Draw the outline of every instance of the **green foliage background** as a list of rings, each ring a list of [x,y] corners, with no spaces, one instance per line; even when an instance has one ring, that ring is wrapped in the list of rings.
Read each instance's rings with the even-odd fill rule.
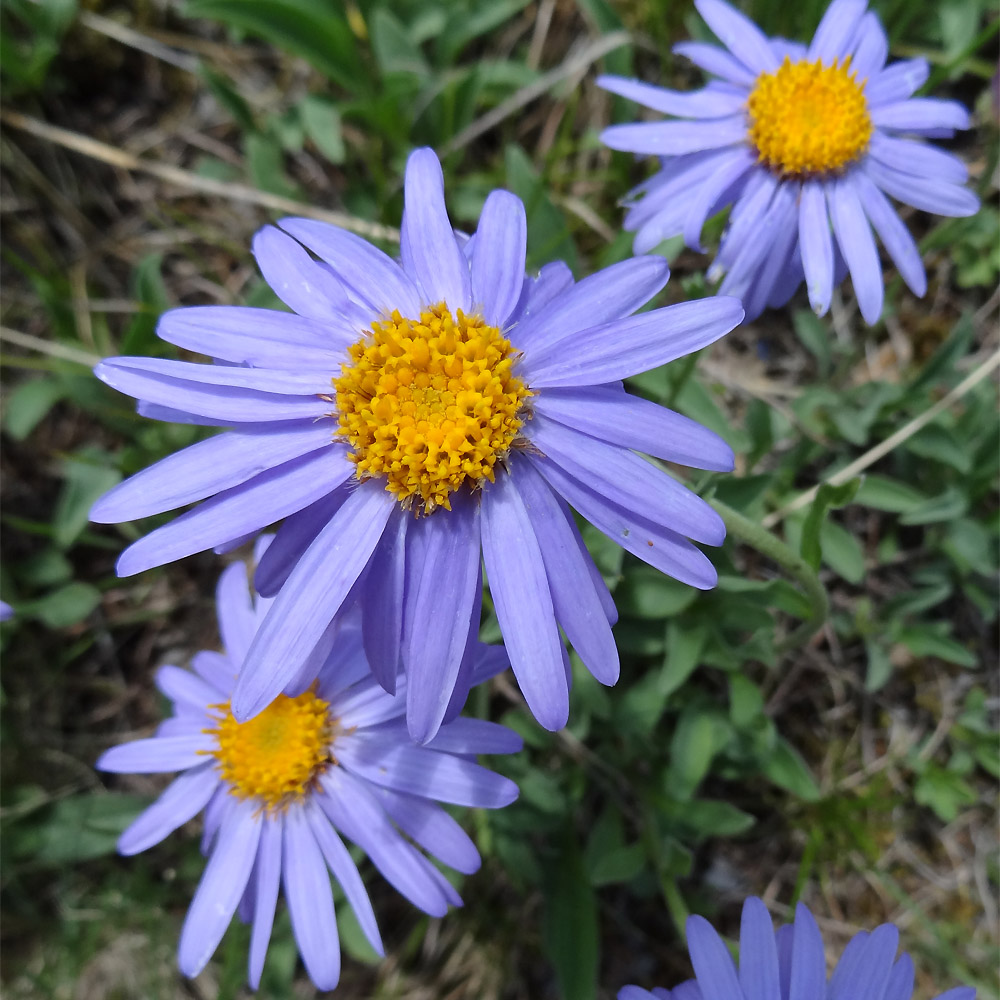
[[[976,128],[951,144],[966,160],[985,204],[975,218],[943,221],[905,211],[925,255],[930,291],[915,301],[888,265],[884,320],[866,329],[845,284],[829,317],[816,319],[802,295],[701,354],[632,380],[632,390],[680,410],[724,435],[738,454],[736,475],[687,474],[692,487],[726,509],[731,538],[714,554],[720,587],[703,595],[659,576],[590,530],[586,538],[616,595],[622,682],[605,690],[575,662],[570,726],[556,735],[538,729],[509,678],[475,693],[469,708],[521,731],[526,752],[492,764],[519,781],[521,801],[498,814],[462,813],[485,858],[482,872],[460,881],[466,908],[437,923],[409,908],[365,868],[390,956],[377,966],[343,907],[344,996],[609,999],[626,982],[669,986],[690,975],[681,930],[687,912],[701,912],[734,935],[743,896],[761,893],[781,916],[801,897],[820,918],[834,954],[855,928],[894,919],[917,962],[920,998],[961,982],[997,996],[997,472],[1000,459],[995,378],[985,378],[856,477],[789,511],[786,507],[929,409],[994,356],[1000,263],[995,76],[996,12],[978,0],[876,2],[897,58],[924,54],[934,66],[928,89],[972,106]],[[89,526],[88,506],[115,482],[199,437],[203,429],[148,423],[88,373],[94,359],[112,353],[176,355],[154,337],[156,316],[168,306],[209,302],[279,305],[253,269],[248,239],[284,198],[393,227],[400,221],[402,168],[413,145],[430,144],[443,156],[454,223],[471,230],[488,190],[507,186],[527,203],[530,268],[559,256],[581,276],[630,254],[617,201],[653,167],[599,146],[601,127],[637,116],[636,107],[593,86],[596,68],[686,88],[699,77],[669,50],[682,37],[710,37],[690,4],[638,0],[408,0],[319,4],[308,0],[188,0],[183,4],[2,0],[3,168],[3,596],[18,613],[2,630],[2,979],[10,997],[242,997],[247,933],[235,925],[206,973],[186,986],[172,965],[177,932],[202,864],[194,831],[183,831],[138,859],[115,858],[114,838],[162,785],[154,779],[99,779],[91,765],[104,746],[148,732],[163,710],[150,684],[153,667],[217,644],[211,596],[221,561],[208,554],[125,581],[114,578],[113,558],[141,528]],[[311,996],[282,913],[274,935],[262,996]],[[755,0],[747,9],[769,33],[808,37],[824,4]],[[671,241],[660,247],[675,273],[660,303],[707,294],[704,258]],[[113,159],[116,153],[189,172],[171,180]],[[73,152],[45,123],[101,143]],[[500,638],[487,601],[482,638]]]

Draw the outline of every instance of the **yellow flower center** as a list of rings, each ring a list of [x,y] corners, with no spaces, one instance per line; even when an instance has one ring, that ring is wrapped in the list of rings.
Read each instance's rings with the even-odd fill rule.
[[[229,701],[212,707],[218,711],[218,724],[204,731],[215,736],[217,749],[205,752],[215,757],[223,778],[229,785],[231,794],[241,799],[256,798],[268,812],[283,808],[292,801],[303,797],[326,767],[335,762],[332,751],[335,722],[330,716],[328,703],[309,690],[293,699],[281,694],[258,715],[243,723],[237,722],[231,713]]]
[[[369,332],[350,348],[350,361],[334,381],[340,433],[352,446],[357,478],[385,477],[387,489],[405,505],[428,514],[438,507],[450,508],[450,494],[466,483],[473,488],[494,479],[494,466],[505,457],[523,424],[518,412],[531,393],[512,372],[517,353],[496,327],[487,325],[480,315],[452,314],[443,303],[421,312],[419,320],[403,318],[397,310],[385,321],[376,321]]]
[[[776,71],[759,75],[748,100],[748,139],[762,163],[781,175],[809,175],[836,172],[858,158],[867,149],[873,129],[863,88],[850,71],[850,56],[841,63],[824,66],[820,60],[793,62],[787,57]]]

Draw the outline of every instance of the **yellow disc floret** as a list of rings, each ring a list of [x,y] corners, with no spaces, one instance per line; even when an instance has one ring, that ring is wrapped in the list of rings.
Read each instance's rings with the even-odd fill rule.
[[[805,176],[837,172],[862,155],[868,146],[873,129],[863,88],[850,69],[850,58],[824,66],[820,60],[792,62],[787,56],[779,69],[758,76],[748,101],[748,139],[762,163],[780,175]]]
[[[403,318],[397,310],[387,319],[373,323],[371,331],[350,348],[350,359],[334,382],[340,434],[351,444],[358,478],[385,477],[387,489],[406,506],[428,514],[438,507],[450,508],[450,494],[464,485],[475,487],[494,479],[494,468],[511,447],[523,423],[519,411],[531,393],[511,371],[517,356],[509,341],[477,315],[452,314],[443,303],[423,311],[418,319]]]
[[[216,748],[207,752],[216,758],[223,779],[228,783],[231,794],[241,799],[256,799],[268,811],[279,809],[304,796],[318,777],[334,760],[332,749],[335,723],[330,715],[328,703],[308,691],[294,698],[280,695],[266,708],[252,719],[239,724],[233,716],[228,702],[213,706],[218,715],[217,725],[204,731],[215,736]]]

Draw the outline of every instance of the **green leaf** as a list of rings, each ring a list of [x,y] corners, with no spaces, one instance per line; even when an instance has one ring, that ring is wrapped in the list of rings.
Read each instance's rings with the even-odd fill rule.
[[[977,657],[968,649],[946,634],[949,627],[947,623],[930,623],[910,626],[900,630],[898,638],[916,657],[932,656],[965,668],[975,668],[978,664]]]
[[[18,608],[19,616],[32,617],[42,621],[48,628],[57,629],[78,623],[87,617],[100,602],[101,596],[99,591],[91,585],[80,581],[74,581],[37,600],[21,603]]]
[[[368,89],[369,80],[358,57],[358,42],[347,23],[332,4],[317,3],[312,0],[188,0],[183,12],[189,17],[215,19],[263,38],[280,48],[305,58],[318,70],[353,94],[364,94]]]
[[[252,110],[245,100],[238,92],[228,78],[211,67],[203,63],[198,66],[198,72],[204,81],[210,92],[224,109],[228,112],[243,131],[251,132],[256,130],[256,124]]]
[[[917,803],[931,808],[943,822],[950,823],[956,819],[962,806],[974,806],[979,800],[978,795],[960,776],[931,762],[927,762],[922,773],[914,785],[914,798]]]
[[[756,823],[756,818],[726,801],[696,799],[672,804],[664,812],[675,822],[694,832],[698,838],[711,837],[736,837],[748,830]]]
[[[887,649],[880,643],[869,639],[866,643],[867,663],[867,669],[865,681],[865,689],[870,692],[876,692],[882,688],[892,675],[893,669]]]
[[[959,439],[954,433],[939,424],[935,423],[925,427],[906,442],[906,449],[919,457],[933,460],[949,466],[962,473],[967,473],[972,468],[972,454],[967,444]]]
[[[604,855],[595,863],[590,872],[591,884],[596,887],[629,881],[637,876],[645,868],[645,851],[641,844],[636,843],[619,848]]]
[[[820,533],[823,561],[839,575],[852,584],[860,584],[864,579],[866,570],[864,553],[858,540],[838,523],[828,520],[823,523]]]
[[[666,648],[663,667],[660,672],[658,688],[660,695],[666,698],[683,685],[700,662],[700,658],[708,637],[708,626],[685,627],[674,621],[667,624],[666,635]]]
[[[372,947],[360,926],[352,906],[340,906],[337,912],[337,930],[340,943],[345,952],[354,959],[367,965],[375,966],[381,963],[383,959]]]
[[[132,795],[92,793],[65,798],[54,804],[39,831],[40,836],[32,859],[48,866],[80,862],[115,853],[118,837],[150,801],[148,797]]]
[[[554,968],[560,995],[564,1000],[595,1000],[597,993],[597,973],[599,965],[599,947],[597,903],[575,839],[568,833],[551,867],[545,887],[545,904],[543,926],[543,942],[545,951]]]
[[[737,673],[730,676],[729,680],[730,694],[730,720],[737,729],[748,729],[763,715],[764,703],[760,688],[742,674]]]
[[[115,468],[109,466],[109,459],[95,449],[87,449],[63,460],[62,464],[63,486],[52,518],[54,542],[65,549],[77,539],[88,523],[90,510],[96,500],[121,480],[121,473]]]
[[[712,761],[724,741],[720,725],[721,720],[712,711],[696,705],[685,710],[679,718],[671,741],[670,756],[670,768],[667,774],[667,790],[672,797],[681,800],[690,799],[708,772]]]
[[[953,521],[965,515],[968,509],[968,497],[956,487],[949,487],[944,492],[901,514],[899,520],[901,524],[916,525]]]
[[[40,377],[23,382],[7,394],[3,425],[4,432],[19,441],[25,440],[51,409],[58,402],[66,395],[66,388],[60,380],[47,377]]]
[[[783,737],[779,736],[773,752],[762,768],[764,775],[775,784],[791,792],[804,801],[813,802],[818,801],[821,796],[820,790],[809,768],[799,753]]]
[[[861,482],[859,478],[855,478],[845,483],[835,486],[825,482],[821,485],[811,506],[803,526],[801,542],[801,554],[808,564],[815,570],[819,568],[822,556],[821,535],[825,515],[828,509],[844,506],[852,501],[858,492]]]
[[[334,164],[342,164],[347,157],[341,129],[341,118],[339,110],[335,102],[317,96],[308,96],[299,105],[306,134],[329,161]]]
[[[855,502],[861,505],[892,513],[904,513],[917,509],[928,500],[926,496],[907,484],[890,478],[878,475],[869,475],[864,478],[854,498]]]
[[[641,566],[633,569],[621,582],[615,592],[615,600],[621,614],[636,618],[649,619],[664,619],[677,614],[689,606],[698,597],[698,592],[692,588],[680,583],[649,567]]]
[[[373,51],[382,74],[401,73],[408,73],[423,77],[429,75],[430,69],[424,56],[419,47],[413,39],[410,30],[386,7],[379,7],[373,12],[369,25]]]
[[[273,135],[254,132],[245,134],[244,145],[248,169],[253,184],[259,189],[287,197],[295,197],[298,193],[285,174],[283,149],[277,138]]]

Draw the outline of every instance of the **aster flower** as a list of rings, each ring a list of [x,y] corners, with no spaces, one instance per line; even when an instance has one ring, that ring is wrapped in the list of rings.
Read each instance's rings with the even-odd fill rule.
[[[722,938],[702,916],[690,916],[686,926],[688,946],[696,977],[670,990],[657,988],[650,992],[633,985],[620,989],[617,1000],[813,1000],[910,1000],[914,986],[914,965],[907,952],[896,958],[900,931],[892,924],[883,924],[871,932],[861,931],[850,940],[827,982],[825,954],[820,930],[806,905],[798,903],[793,924],[783,926],[775,933],[767,908],[758,897],[747,898],[742,913],[738,970]],[[940,995],[935,1000],[975,1000],[975,989],[959,986]]]
[[[287,219],[258,233],[253,248],[266,281],[295,313],[235,307],[193,307],[167,312],[157,328],[162,339],[225,362],[213,365],[147,358],[106,359],[95,371],[106,383],[137,398],[144,415],[235,428],[168,457],[113,489],[91,511],[95,521],[110,522],[147,516],[197,501],[206,502],[129,546],[117,564],[127,576],[210,547],[225,547],[285,519],[256,573],[257,591],[276,598],[249,651],[232,700],[237,720],[251,718],[314,662],[340,610],[360,596],[366,654],[379,681],[392,692],[400,663],[407,673],[408,729],[417,741],[432,739],[453,700],[461,704],[468,681],[460,666],[470,630],[478,628],[482,560],[513,669],[533,714],[549,730],[563,727],[568,717],[568,661],[559,626],[596,678],[607,685],[618,679],[614,602],[583,544],[568,505],[633,554],[688,585],[710,589],[717,579],[710,561],[691,541],[720,545],[725,529],[715,510],[634,451],[696,468],[731,470],[733,453],[721,439],[686,417],[625,393],[620,380],[705,347],[743,318],[738,300],[718,297],[632,314],[665,286],[669,272],[662,258],[632,258],[576,283],[563,263],[548,264],[535,279],[525,279],[526,217],[521,200],[502,190],[488,196],[474,237],[456,238],[446,213],[442,170],[432,150],[414,151],[406,167],[400,264],[351,233],[308,219]]]
[[[190,671],[166,665],[157,672],[157,686],[173,704],[173,713],[152,737],[120,745],[104,752],[96,767],[107,772],[181,772],[170,787],[122,833],[118,849],[128,856],[147,849],[204,810],[203,852],[209,857],[181,932],[178,959],[183,974],[194,977],[207,964],[236,911],[250,925],[249,984],[258,987],[282,884],[298,948],[315,986],[332,990],[340,976],[340,950],[328,869],[340,886],[372,948],[384,954],[368,892],[340,835],[354,842],[398,891],[424,912],[436,917],[462,902],[452,885],[418,848],[466,875],[478,870],[480,858],[473,841],[438,803],[490,808],[504,807],[518,796],[515,783],[472,762],[472,754],[518,752],[522,739],[501,725],[473,718],[458,718],[442,727],[435,738],[422,748],[411,743],[404,724],[406,678],[400,676],[395,696],[385,692],[370,674],[356,622],[344,621],[316,679],[280,696],[248,723],[236,722],[230,708],[235,677],[272,601],[249,596],[245,564],[236,562],[225,570],[218,584],[217,609],[226,652],[197,652]],[[507,666],[503,649],[472,642],[467,653],[472,684],[489,678]]]
[[[821,315],[828,311],[834,286],[849,270],[862,315],[870,325],[880,318],[884,289],[873,229],[914,295],[924,296],[927,281],[917,247],[886,195],[922,210],[944,216],[968,216],[978,211],[978,197],[963,187],[968,173],[960,159],[923,141],[969,127],[969,114],[958,102],[911,96],[928,79],[928,62],[918,57],[887,65],[888,41],[876,13],[866,11],[867,0],[833,0],[809,45],[766,37],[752,21],[722,0],[695,0],[696,8],[726,48],[698,42],[683,42],[674,47],[713,78],[702,91],[682,93],[619,77],[602,76],[597,83],[605,89],[680,120],[611,126],[601,137],[610,148],[660,156],[663,169],[633,192],[624,227],[636,233],[634,252],[646,253],[664,239],[679,234],[696,250],[705,220],[731,203],[732,212],[709,278],[725,276],[719,292],[741,297],[749,319],[788,300],[804,278],[812,307]]]

